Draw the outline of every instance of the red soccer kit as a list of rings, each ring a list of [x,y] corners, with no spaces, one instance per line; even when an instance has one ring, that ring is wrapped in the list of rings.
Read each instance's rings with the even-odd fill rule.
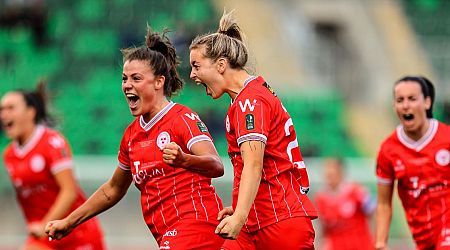
[[[382,143],[377,160],[377,169],[378,183],[392,185],[394,181],[398,180],[398,193],[404,207],[407,221],[415,241],[419,249],[434,247],[438,249],[444,247],[450,247],[450,188],[448,187],[450,179],[450,126],[431,118],[429,129],[423,137],[417,141],[410,139],[405,133],[401,125]]]
[[[134,122],[129,125],[124,134],[121,144],[118,158],[119,162],[119,167],[126,171],[131,171],[134,183],[141,193],[141,203],[144,219],[150,230],[160,246],[162,238],[180,235],[178,231],[173,228],[176,223],[181,220],[198,221],[199,225],[207,222],[213,225],[210,238],[219,237],[214,234],[214,228],[218,225],[217,216],[222,207],[222,202],[211,183],[212,179],[182,168],[174,167],[164,163],[162,157],[162,150],[167,143],[174,142],[179,145],[185,153],[189,153],[192,145],[200,141],[213,141],[206,127],[197,114],[184,106],[171,102],[147,123],[143,120],[142,116],[136,118]]]
[[[252,77],[247,80],[242,89],[229,108],[225,122],[228,145],[228,153],[234,168],[233,208],[236,207],[238,197],[240,180],[244,164],[240,152],[240,144],[246,141],[257,140],[265,142],[265,148],[261,182],[254,202],[249,213],[248,218],[243,229],[252,232],[285,219],[296,217],[308,217],[312,219],[317,217],[317,213],[311,202],[304,191],[309,185],[305,165],[302,158],[291,118],[279,99],[262,77]]]
[[[315,195],[315,203],[319,212],[320,217],[320,221],[322,225],[323,237],[325,240],[324,249],[333,250],[343,249],[363,250],[370,249],[374,246],[368,222],[367,214],[373,211],[375,205],[366,189],[358,184],[350,183],[343,183],[337,188],[339,189],[335,191],[328,189],[319,190]]]
[[[23,212],[27,223],[40,222],[50,209],[54,203],[59,192],[59,187],[54,175],[60,171],[67,169],[72,168],[73,164],[72,156],[70,148],[64,137],[57,132],[44,126],[38,125],[30,139],[25,145],[19,146],[17,142],[13,142],[6,147],[4,154],[5,165],[15,189],[18,201]],[[97,220],[94,219],[84,223],[74,230],[71,234],[59,241],[55,241],[49,242],[47,238],[41,239],[41,243],[54,248],[63,249],[74,249],[77,247],[91,247],[88,249],[103,249],[103,236]],[[77,187],[77,197],[69,212],[70,213],[79,206],[86,200],[81,190]],[[37,241],[30,238],[29,241]]]

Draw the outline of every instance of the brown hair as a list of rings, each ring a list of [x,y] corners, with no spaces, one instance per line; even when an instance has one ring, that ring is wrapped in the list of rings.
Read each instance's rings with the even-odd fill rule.
[[[192,42],[189,48],[191,50],[205,46],[205,56],[215,62],[220,58],[226,58],[233,69],[242,69],[245,67],[248,60],[248,51],[243,41],[244,36],[233,15],[234,11],[227,13],[225,11],[220,20],[219,27],[216,33],[197,36]]]
[[[55,120],[49,113],[47,109],[47,103],[49,95],[46,88],[46,84],[47,84],[46,80],[41,79],[37,82],[35,91],[29,91],[21,89],[14,91],[22,95],[27,106],[35,109],[36,113],[34,120],[35,124],[42,124],[51,127],[55,126]]]
[[[177,57],[175,48],[170,41],[166,34],[169,31],[164,30],[162,34],[153,31],[148,26],[145,44],[144,46],[121,49],[123,56],[123,62],[137,60],[147,61],[153,70],[155,75],[161,75],[165,77],[164,90],[164,95],[170,97],[181,89],[183,85],[183,83],[177,71],[177,67],[180,63],[179,58]]]

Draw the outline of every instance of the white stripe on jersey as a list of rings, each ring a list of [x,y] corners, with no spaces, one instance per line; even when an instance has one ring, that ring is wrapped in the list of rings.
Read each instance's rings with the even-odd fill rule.
[[[255,204],[253,201],[253,208],[255,212],[255,217],[257,221],[258,227],[258,229],[261,229],[259,220]]]
[[[125,171],[131,171],[130,166],[125,165],[119,162],[118,165],[118,167]]]
[[[265,144],[267,144],[267,138],[265,135],[258,133],[250,133],[245,135],[244,135],[238,138],[237,141],[238,146],[244,142],[247,141],[261,141]]]
[[[278,218],[276,210],[274,205],[273,198],[270,185],[268,184],[270,198],[271,200],[272,206],[275,216],[277,222],[279,221]],[[264,176],[264,179],[268,179],[266,177],[266,175],[263,167],[262,171]]]
[[[162,202],[161,203],[162,199],[160,195],[160,191],[161,191],[159,187],[158,182],[156,182],[156,187],[158,190],[159,203],[161,206],[160,213],[162,217],[164,225],[165,225],[167,229],[168,225],[166,224],[163,212],[164,208]]]
[[[73,167],[73,160],[71,159],[64,159],[54,163],[51,167],[50,165],[51,173],[54,174],[55,174],[63,170],[68,169],[72,169]]]
[[[198,194],[200,198],[200,202],[204,210],[206,217],[206,221],[209,221],[208,215],[205,205],[204,207],[202,196],[200,191],[201,191],[200,179],[199,181],[198,179],[198,183],[197,181],[199,187]]]
[[[194,184],[194,174],[191,174],[192,177],[191,182],[191,198],[194,210],[196,215],[196,219],[198,219],[198,212],[196,208],[193,195],[194,191],[194,190],[193,186],[194,188],[193,182]]]
[[[176,206],[177,201],[178,203],[175,191],[176,189],[176,180],[175,176],[173,177],[174,183],[173,193],[175,202],[173,204],[174,208],[175,208],[178,219],[178,220],[180,219],[178,210]]]
[[[280,181],[279,182],[278,175],[275,176],[275,177],[277,181],[282,188],[283,192],[283,199],[288,209],[288,210],[290,217],[292,217],[291,210],[289,206],[287,201],[286,200],[286,191],[284,187]],[[279,174],[279,170],[277,168],[276,161],[272,159],[272,160],[274,163],[275,169],[276,169],[278,174]]]
[[[291,187],[293,191],[296,196],[299,203],[301,204],[301,202],[300,198],[296,192],[296,190],[294,188],[293,182],[292,178],[293,180],[293,176],[292,172],[288,172],[290,173],[290,177]]]
[[[153,210],[152,213],[152,224],[154,227],[157,233],[159,233],[159,231],[154,221],[155,214],[155,210]],[[149,193],[147,191],[147,187],[145,184],[145,191],[147,195],[147,209],[149,212]]]
[[[385,178],[379,177],[377,177],[377,183],[380,184],[385,185],[389,185],[393,183],[393,180]]]
[[[216,211],[220,211],[221,209],[220,208],[220,204],[218,200],[218,196],[216,192],[214,187],[211,185],[209,186],[213,189],[216,202],[218,210]]]
[[[212,142],[212,141],[208,136],[204,135],[200,135],[195,137],[194,137],[189,140],[187,144],[187,148],[188,148],[190,152],[191,150],[192,145],[196,143],[197,142],[204,141],[208,141]]]
[[[190,127],[182,115],[181,117],[189,130],[191,137],[193,137],[193,134]]]

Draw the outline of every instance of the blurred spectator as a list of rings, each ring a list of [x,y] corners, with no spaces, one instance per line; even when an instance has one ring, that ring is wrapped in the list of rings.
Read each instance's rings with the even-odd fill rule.
[[[316,193],[315,197],[315,201],[319,214],[319,220],[322,226],[322,235],[324,240],[321,249],[331,250],[344,249],[364,250],[373,248],[373,240],[369,225],[369,218],[374,212],[376,205],[375,199],[371,198],[370,194],[362,185],[355,183],[350,183],[345,180],[344,162],[340,159],[333,158],[325,160],[324,169],[324,177],[326,184],[324,188]]]
[[[17,26],[22,25],[31,27],[33,34],[34,41],[36,45],[41,46],[45,45],[48,41],[47,32],[46,25],[47,27],[47,6],[45,0],[0,0],[0,27],[7,27],[11,28]]]

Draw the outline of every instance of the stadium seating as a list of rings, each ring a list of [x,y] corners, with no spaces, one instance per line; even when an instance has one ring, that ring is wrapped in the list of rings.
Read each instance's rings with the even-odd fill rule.
[[[39,77],[46,77],[49,81],[49,87],[53,95],[52,106],[60,123],[59,128],[69,140],[75,154],[115,154],[124,129],[132,119],[121,92],[121,57],[119,48],[142,44],[146,23],[159,32],[165,27],[177,31],[177,25],[182,22],[186,33],[185,41],[191,39],[189,32],[206,32],[213,29],[210,21],[218,18],[209,1],[198,0],[177,2],[173,1],[96,1],[84,0],[75,2],[57,1],[49,1],[49,22],[50,44],[43,48],[36,48],[33,44],[30,30],[25,27],[21,27],[8,31],[0,28],[0,89],[3,93],[8,90],[19,87],[31,88]],[[335,95],[310,97],[302,96],[290,96],[282,97],[283,102],[291,113],[298,135],[300,145],[305,156],[322,156],[338,154],[344,156],[355,156],[359,154],[348,135],[343,118],[344,102]],[[195,87],[189,80],[189,72],[187,44],[181,44],[179,52],[184,62],[180,68],[181,76],[187,81],[183,92],[172,100],[185,104],[198,112],[209,128],[221,155],[226,155],[227,146],[224,136],[224,119],[229,102],[227,98],[223,98],[217,103],[203,93],[203,88]],[[174,20],[174,13],[182,19]],[[7,141],[1,136],[3,145]]]

